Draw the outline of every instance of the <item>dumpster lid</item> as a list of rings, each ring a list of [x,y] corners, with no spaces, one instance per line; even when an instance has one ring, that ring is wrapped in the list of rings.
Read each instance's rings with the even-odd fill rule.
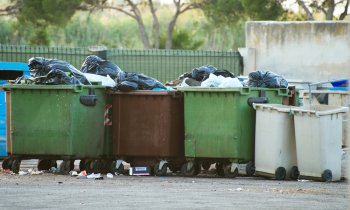
[[[315,114],[316,116],[320,116],[333,114],[340,113],[344,113],[348,112],[348,107],[333,106],[329,105],[318,104],[316,105],[308,105],[300,107],[294,108],[293,111],[296,115],[298,113],[302,113]]]
[[[29,68],[27,63],[15,62],[0,62],[0,70],[13,70],[24,71],[28,71],[29,73]]]
[[[292,113],[293,109],[298,107],[293,106],[289,106],[280,104],[261,104],[253,103],[253,107],[255,110],[262,109],[266,109],[273,110],[281,112]]]

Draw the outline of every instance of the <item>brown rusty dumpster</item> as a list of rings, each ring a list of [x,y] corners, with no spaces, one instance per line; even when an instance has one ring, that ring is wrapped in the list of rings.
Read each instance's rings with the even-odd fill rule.
[[[116,167],[117,172],[123,170],[123,166],[122,161],[128,162],[132,167],[137,166],[150,166],[152,172],[156,175],[166,175],[167,167],[173,172],[181,169],[181,164],[185,162],[184,155],[184,130],[183,107],[183,97],[180,92],[172,91],[155,91],[140,90],[129,92],[112,92],[112,128],[113,153],[117,160]]]

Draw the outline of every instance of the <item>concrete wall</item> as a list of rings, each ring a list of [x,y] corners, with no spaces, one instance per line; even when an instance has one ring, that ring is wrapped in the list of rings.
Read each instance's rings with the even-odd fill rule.
[[[350,22],[331,21],[323,22],[273,22],[260,21],[256,22],[246,22],[246,48],[243,54],[245,55],[245,62],[244,76],[255,70],[267,70],[272,71],[281,75],[288,79],[306,81],[326,81],[332,79],[337,79],[350,76]]]

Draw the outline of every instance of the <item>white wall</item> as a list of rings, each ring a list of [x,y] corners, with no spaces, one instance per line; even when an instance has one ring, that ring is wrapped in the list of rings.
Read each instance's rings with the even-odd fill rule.
[[[332,79],[337,79],[350,76],[350,22],[338,21],[316,22],[277,22],[255,21],[246,23],[246,48],[250,50],[246,51],[244,76],[255,70],[267,70],[272,71],[281,75],[288,79],[306,81],[326,81]],[[254,54],[251,48],[255,49]]]

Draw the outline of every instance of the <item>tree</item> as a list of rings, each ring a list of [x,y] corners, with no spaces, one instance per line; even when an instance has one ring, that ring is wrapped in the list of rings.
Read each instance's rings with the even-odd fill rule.
[[[64,26],[70,19],[74,14],[81,4],[82,0],[72,0],[68,1],[64,0],[12,0],[11,2],[12,4],[0,10],[0,15],[12,15],[16,16],[18,20],[20,25],[27,25],[35,28],[34,32],[29,39],[30,44],[45,45],[49,45],[50,40],[49,35],[47,29],[48,26]]]
[[[297,0],[296,2],[305,12],[307,16],[308,20],[315,20],[315,14],[320,13],[324,14],[325,19],[328,20],[344,20],[347,15],[348,15],[348,10],[350,2],[350,0],[310,0],[312,1]],[[336,9],[340,10],[341,9],[342,11],[338,17],[337,17],[335,13]]]
[[[277,0],[202,0],[203,8],[205,14],[209,19],[217,24],[229,24],[233,25],[242,20],[275,20],[279,18],[282,14],[286,12],[282,6],[282,2]]]
[[[200,39],[194,39],[193,33],[195,33],[193,31],[189,31],[184,29],[174,29],[172,37],[172,49],[181,49],[194,50],[198,49],[202,44],[203,46],[204,41]],[[165,33],[162,33],[160,36],[159,48],[161,49],[165,49],[166,47],[166,38]]]
[[[209,23],[207,25],[209,33],[208,34],[208,43],[209,47],[216,46],[235,48],[240,46],[244,46],[244,23],[248,20],[276,20],[282,17],[287,11],[284,10],[280,1],[276,0],[201,0],[202,6],[205,16],[209,19]],[[228,36],[232,37],[230,41],[226,40]]]
[[[152,15],[153,22],[152,26],[153,40],[153,45],[155,48],[159,48],[160,42],[160,26],[157,14],[157,3],[153,0],[133,0],[115,1],[111,2],[107,1],[89,0],[84,3],[85,8],[96,9],[101,9],[103,10],[108,9],[117,11],[127,15],[132,18],[137,22],[139,30],[139,34],[145,49],[149,49],[152,46],[149,35],[146,28],[142,14],[144,9],[148,8],[148,9]],[[173,34],[175,26],[179,16],[187,11],[194,9],[198,9],[201,5],[194,1],[190,2],[185,0],[173,0],[173,3],[175,10],[173,15],[167,26],[166,35],[166,42],[165,49],[172,49],[173,39]]]

